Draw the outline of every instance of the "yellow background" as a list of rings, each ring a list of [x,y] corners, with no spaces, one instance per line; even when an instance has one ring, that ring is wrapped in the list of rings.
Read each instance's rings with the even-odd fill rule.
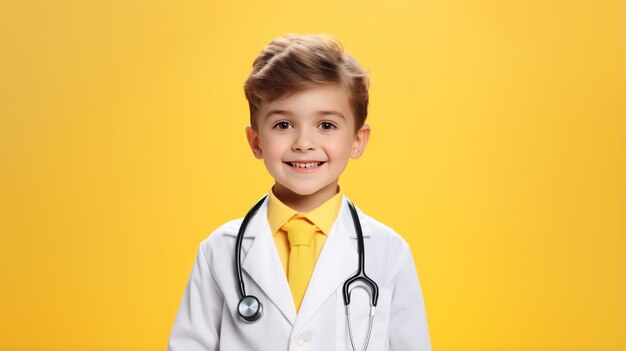
[[[321,1],[307,2],[285,1],[76,1],[2,1],[0,12],[0,350],[164,350],[200,241],[224,221],[241,216],[273,184],[261,161],[254,159],[244,139],[248,113],[242,86],[254,58],[271,39],[285,33],[333,33],[370,73],[372,82],[369,122],[374,131],[364,157],[350,164],[340,183],[360,208],[398,231],[410,242],[423,288],[434,350],[626,350],[626,4],[622,1]]]

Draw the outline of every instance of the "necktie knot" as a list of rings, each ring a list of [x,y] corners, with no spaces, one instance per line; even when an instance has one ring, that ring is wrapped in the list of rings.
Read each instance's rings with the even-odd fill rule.
[[[282,228],[287,231],[290,248],[297,246],[311,246],[312,241],[317,230],[316,226],[304,216],[300,215],[296,215],[290,219]]]

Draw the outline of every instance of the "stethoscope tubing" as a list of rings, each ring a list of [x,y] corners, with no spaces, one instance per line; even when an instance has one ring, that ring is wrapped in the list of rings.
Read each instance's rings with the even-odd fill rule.
[[[254,215],[262,205],[265,200],[268,196],[268,194],[266,194],[250,209],[244,218],[240,226],[237,237],[236,246],[236,251],[235,253],[236,257],[235,261],[236,265],[236,270],[238,281],[238,287],[240,295],[240,299],[246,296],[245,291],[245,284],[243,280],[241,265],[241,250],[244,233],[247,226],[249,222]]]
[[[352,349],[356,351],[356,347],[353,338],[350,317],[350,302],[352,290],[356,288],[363,288],[368,293],[370,300],[370,308],[369,323],[363,350],[366,350],[370,338],[375,309],[378,300],[379,292],[377,284],[365,274],[365,255],[363,235],[360,221],[356,209],[352,203],[348,200],[348,206],[350,211],[357,236],[357,242],[359,258],[357,272],[346,280],[343,285],[343,296],[349,333]],[[238,313],[243,320],[248,323],[252,323],[258,320],[263,315],[263,306],[257,298],[251,295],[246,295],[241,265],[241,252],[243,237],[248,224],[251,219],[262,205],[267,198],[269,194],[266,194],[250,209],[242,221],[237,236],[235,252],[235,268],[238,281],[238,289],[240,296],[240,301],[238,305]],[[354,283],[355,287],[350,288]]]
[[[361,226],[357,211],[352,203],[348,201],[348,205],[353,221],[357,237],[359,260],[358,269],[357,273],[345,281],[343,287],[343,293],[344,303],[346,306],[350,304],[350,293],[349,286],[354,283],[360,281],[371,286],[371,305],[375,307],[377,304],[379,291],[376,283],[365,274],[365,255],[363,235]]]

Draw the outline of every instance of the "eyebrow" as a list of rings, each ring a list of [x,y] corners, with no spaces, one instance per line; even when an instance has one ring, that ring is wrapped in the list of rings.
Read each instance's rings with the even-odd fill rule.
[[[271,110],[266,114],[265,119],[266,119],[275,114],[282,115],[290,116],[290,117],[294,116],[294,113],[290,111],[284,110]],[[317,111],[315,114],[319,116],[330,115],[336,115],[341,118],[345,120],[344,116],[341,112],[332,110],[325,110],[323,111]]]

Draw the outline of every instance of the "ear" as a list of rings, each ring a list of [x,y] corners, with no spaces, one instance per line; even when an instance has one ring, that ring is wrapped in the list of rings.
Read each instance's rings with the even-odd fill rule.
[[[253,128],[251,126],[247,126],[245,129],[247,139],[250,147],[254,155],[257,159],[262,159],[262,151],[260,145],[260,140],[258,132]]]
[[[368,141],[370,134],[371,129],[368,124],[364,124],[357,132],[354,139],[350,155],[351,158],[356,159],[360,157],[364,151]]]

